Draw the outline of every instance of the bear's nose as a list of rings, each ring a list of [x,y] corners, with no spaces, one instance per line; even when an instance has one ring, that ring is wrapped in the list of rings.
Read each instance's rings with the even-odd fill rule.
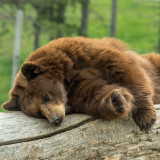
[[[62,123],[63,118],[57,115],[57,116],[53,118],[53,125],[58,126]]]

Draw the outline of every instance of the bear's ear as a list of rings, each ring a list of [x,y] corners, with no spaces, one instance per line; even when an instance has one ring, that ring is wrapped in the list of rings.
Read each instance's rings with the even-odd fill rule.
[[[21,110],[19,105],[18,104],[18,99],[12,99],[14,98],[11,99],[6,102],[2,104],[2,106],[5,110],[14,111],[20,111]]]
[[[44,68],[43,70],[42,67],[41,67],[36,64],[32,62],[27,62],[23,64],[21,68],[21,70],[23,74],[28,80],[32,79],[36,77],[40,74],[44,72]]]

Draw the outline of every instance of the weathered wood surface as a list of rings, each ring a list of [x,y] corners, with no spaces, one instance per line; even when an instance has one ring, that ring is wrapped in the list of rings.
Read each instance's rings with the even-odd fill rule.
[[[15,112],[9,113],[0,113],[0,160],[69,160],[99,160],[103,159],[108,160],[160,160],[160,120],[158,119],[151,132],[148,134],[139,131],[139,130],[131,118],[126,118],[121,120],[117,120],[109,122],[91,117],[91,116],[78,114],[74,115],[68,115],[60,127],[53,127],[47,120],[43,119],[38,119],[29,117],[25,115],[20,112]],[[155,105],[158,116],[160,119],[160,105]]]

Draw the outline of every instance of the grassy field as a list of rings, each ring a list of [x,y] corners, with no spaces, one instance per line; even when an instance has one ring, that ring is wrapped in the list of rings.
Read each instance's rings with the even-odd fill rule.
[[[131,49],[135,50],[140,54],[148,53],[157,51],[158,41],[158,2],[150,2],[134,0],[132,1],[125,0],[121,0],[118,4],[117,29],[116,33],[116,37],[128,43]],[[14,38],[14,23],[15,23],[14,19],[0,19],[0,105],[8,99],[8,93],[11,87],[11,79],[12,61],[12,57]],[[88,32],[88,37],[98,38],[107,37],[109,34],[111,1],[102,0],[100,1],[95,0],[91,0],[90,9],[89,21]],[[22,64],[28,55],[33,51],[34,45],[34,31],[32,23],[28,19],[24,19],[23,25],[23,29],[21,45],[21,52],[20,63]],[[81,13],[81,9],[79,3],[73,7],[68,5],[66,17],[68,23],[71,23],[78,27],[80,24]],[[41,46],[45,44],[49,41],[49,32],[44,29],[41,36]],[[27,6],[25,11],[25,15],[35,16],[35,12],[31,6]],[[2,8],[0,6],[0,13],[10,13],[10,9],[7,5]],[[67,33],[71,36],[76,36],[76,33]],[[4,111],[1,107],[0,111]]]

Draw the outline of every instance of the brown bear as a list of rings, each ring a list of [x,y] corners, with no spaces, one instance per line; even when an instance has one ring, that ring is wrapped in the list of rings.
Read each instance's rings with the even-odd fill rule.
[[[27,59],[16,76],[14,88],[10,92],[10,100],[3,104],[3,108],[9,110],[20,110],[29,116],[38,117],[46,117],[49,121],[55,125],[60,125],[66,114],[71,113],[84,113],[109,120],[124,117],[131,113],[135,122],[142,131],[148,131],[157,119],[156,112],[153,104],[160,103],[160,55],[151,54],[140,56],[131,51],[127,47],[127,45],[120,41],[112,38],[106,38],[99,40],[80,37],[73,38],[61,38],[57,40],[54,40],[33,52]]]

